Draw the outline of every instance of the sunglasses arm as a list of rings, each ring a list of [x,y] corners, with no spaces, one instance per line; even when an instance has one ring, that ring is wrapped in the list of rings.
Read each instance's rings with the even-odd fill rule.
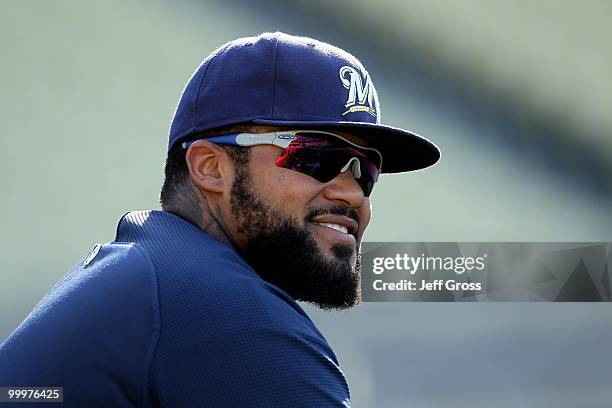
[[[292,141],[296,139],[295,135],[291,133],[281,132],[271,132],[269,133],[261,133],[257,134],[249,133],[241,133],[235,135],[235,143],[241,146],[252,146],[264,144],[271,144],[286,149]]]
[[[244,146],[253,146],[265,144],[271,144],[286,149],[292,141],[296,139],[295,134],[286,132],[271,132],[267,133],[260,133],[258,134],[248,133],[230,134],[205,138],[205,140],[219,144],[226,144]],[[196,141],[183,142],[182,146],[185,150]]]

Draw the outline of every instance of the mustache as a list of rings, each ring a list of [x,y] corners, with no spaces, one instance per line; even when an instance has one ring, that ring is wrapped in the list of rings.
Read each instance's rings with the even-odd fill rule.
[[[358,213],[355,209],[338,206],[323,208],[318,208],[309,210],[306,217],[307,220],[310,220],[315,217],[320,215],[329,214],[346,216],[353,219],[359,224],[360,222],[360,218]]]

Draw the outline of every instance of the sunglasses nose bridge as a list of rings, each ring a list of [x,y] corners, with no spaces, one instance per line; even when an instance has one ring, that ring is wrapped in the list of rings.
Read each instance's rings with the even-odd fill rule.
[[[356,157],[351,157],[347,163],[341,168],[340,173],[344,172],[350,168],[354,178],[356,179],[360,179],[361,177],[361,165],[360,160]]]

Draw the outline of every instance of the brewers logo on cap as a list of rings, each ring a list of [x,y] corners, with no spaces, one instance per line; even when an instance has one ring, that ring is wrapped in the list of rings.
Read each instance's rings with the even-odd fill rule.
[[[377,116],[377,112],[373,108],[373,91],[374,87],[367,73],[366,73],[363,81],[359,71],[349,66],[343,66],[339,72],[340,78],[344,87],[350,91],[345,106],[349,109],[342,114],[345,115],[351,112],[366,112],[375,117]]]

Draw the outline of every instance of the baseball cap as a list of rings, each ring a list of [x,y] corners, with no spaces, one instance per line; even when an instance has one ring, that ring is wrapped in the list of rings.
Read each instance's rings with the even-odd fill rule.
[[[370,76],[358,59],[342,49],[311,38],[294,36],[278,32],[236,39],[222,46],[208,56],[196,70],[186,85],[178,103],[170,129],[168,149],[187,138],[214,128],[244,123],[290,127],[294,129],[323,129],[350,132],[367,140],[368,146],[379,150],[383,156],[382,173],[392,173],[416,170],[431,166],[439,160],[441,154],[435,144],[413,132],[381,124],[379,100]]]

